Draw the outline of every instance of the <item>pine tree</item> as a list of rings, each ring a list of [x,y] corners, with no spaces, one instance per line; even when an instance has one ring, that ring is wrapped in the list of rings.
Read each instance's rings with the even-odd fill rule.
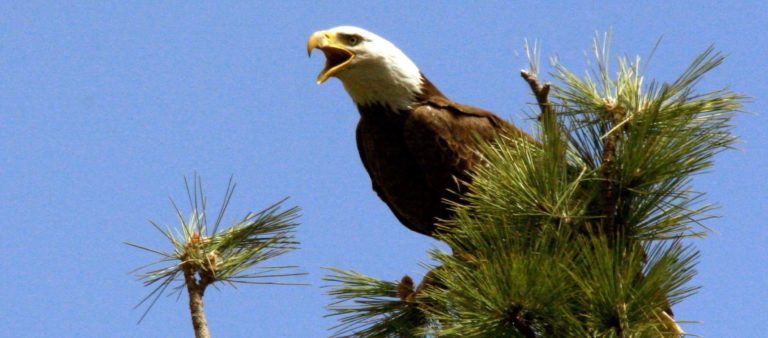
[[[195,175],[192,187],[185,181],[191,215],[185,220],[180,209],[172,201],[180,226],[177,230],[151,222],[153,226],[169,240],[173,250],[165,251],[131,243],[125,244],[161,256],[157,260],[134,271],[145,286],[154,288],[136,307],[147,304],[146,310],[139,321],[143,320],[160,296],[167,292],[169,287],[180,295],[185,289],[188,295],[191,319],[196,338],[211,338],[203,304],[203,298],[208,287],[223,284],[233,286],[237,284],[297,284],[275,281],[279,278],[305,274],[291,271],[296,266],[262,266],[265,261],[296,249],[298,244],[293,235],[299,210],[296,206],[281,212],[282,200],[256,213],[251,212],[225,229],[220,226],[235,189],[235,183],[230,179],[222,205],[213,224],[208,224],[207,203],[200,178]]]
[[[384,281],[354,272],[336,269],[326,278],[337,301],[329,306],[332,315],[340,318],[335,337],[677,337],[682,335],[671,316],[671,307],[697,291],[691,284],[699,254],[688,238],[704,236],[707,228],[702,224],[713,209],[691,185],[692,177],[712,167],[714,155],[732,146],[735,140],[729,122],[745,98],[726,89],[700,93],[693,89],[702,76],[723,62],[724,57],[710,48],[701,53],[677,79],[667,84],[643,79],[640,59],[619,58],[615,77],[610,73],[608,37],[594,44],[596,69],[581,78],[553,59],[553,84],[541,84],[537,77],[537,52],[526,49],[532,66],[521,74],[531,87],[538,103],[537,143],[505,138],[480,148],[486,165],[475,167],[469,191],[453,207],[456,216],[442,222],[446,230],[441,239],[451,247],[452,254],[433,248],[427,275],[417,288],[408,276],[399,281]]]

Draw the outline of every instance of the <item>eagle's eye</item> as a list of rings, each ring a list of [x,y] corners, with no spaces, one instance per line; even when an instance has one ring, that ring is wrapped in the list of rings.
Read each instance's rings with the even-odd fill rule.
[[[362,39],[358,36],[354,35],[350,35],[346,37],[347,43],[348,45],[353,46],[357,45],[360,41]]]

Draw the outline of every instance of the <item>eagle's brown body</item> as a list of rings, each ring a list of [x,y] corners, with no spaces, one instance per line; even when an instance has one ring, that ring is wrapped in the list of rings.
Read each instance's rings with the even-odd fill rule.
[[[357,143],[361,159],[371,179],[373,188],[403,224],[413,231],[430,236],[435,236],[436,221],[451,217],[448,200],[456,201],[456,193],[464,190],[465,183],[470,179],[468,172],[480,159],[477,149],[477,140],[491,140],[504,133],[514,137],[530,137],[499,117],[485,110],[456,103],[446,97],[423,75],[415,64],[392,43],[370,32],[356,27],[342,26],[328,30],[315,32],[308,41],[307,50],[310,55],[313,49],[321,49],[326,57],[325,66],[318,76],[318,84],[332,77],[338,77],[357,106],[361,117],[356,132]]]
[[[451,210],[447,201],[456,201],[456,192],[462,192],[470,178],[469,171],[483,160],[478,152],[478,141],[489,141],[503,135],[535,142],[530,136],[488,111],[454,102],[442,94],[404,53],[386,39],[358,27],[341,26],[313,33],[307,43],[308,55],[315,49],[323,50],[327,62],[317,78],[318,85],[331,77],[337,77],[357,106],[361,116],[356,134],[359,153],[372,182],[373,189],[405,226],[414,231],[429,236],[435,236],[438,220],[451,217]],[[407,301],[414,293],[412,280],[406,276],[398,287],[398,295]],[[671,317],[672,312],[668,309],[660,313],[664,321],[677,334],[683,333]],[[426,276],[422,285],[430,281]]]
[[[451,214],[445,200],[455,200],[456,192],[461,192],[463,183],[469,180],[468,171],[479,159],[475,144],[478,139],[490,140],[502,134],[512,133],[519,135],[525,135],[508,122],[485,110],[456,103],[449,100],[424,77],[422,92],[411,109],[395,111],[380,105],[358,105],[361,116],[357,129],[357,144],[361,159],[372,181],[372,187],[403,224],[411,230],[430,236],[435,233],[435,220],[448,218]]]

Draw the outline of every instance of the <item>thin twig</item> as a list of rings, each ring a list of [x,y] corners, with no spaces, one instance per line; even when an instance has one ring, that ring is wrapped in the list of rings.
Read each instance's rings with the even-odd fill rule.
[[[616,149],[622,129],[611,128],[613,131],[608,133],[604,139],[604,147],[601,160],[602,164],[600,170],[600,174],[604,181],[603,191],[601,195],[602,205],[601,215],[604,217],[604,230],[610,235],[618,235],[620,239],[622,236],[618,231],[623,229],[616,229],[616,209],[619,202],[617,194],[617,181],[615,163]],[[612,103],[607,103],[606,110],[611,126],[618,126],[623,120],[624,111],[618,104]]]
[[[207,284],[204,282],[197,283],[195,276],[196,272],[194,267],[190,264],[185,263],[184,274],[185,281],[188,291],[190,312],[194,331],[196,338],[210,338],[210,333],[208,329],[207,321],[203,305],[203,297]]]
[[[521,70],[521,76],[529,85],[536,98],[538,104],[540,108],[541,114],[543,114],[551,111],[551,103],[549,102],[548,95],[551,87],[549,83],[540,84],[535,74],[526,70]],[[538,119],[541,120],[541,115]]]

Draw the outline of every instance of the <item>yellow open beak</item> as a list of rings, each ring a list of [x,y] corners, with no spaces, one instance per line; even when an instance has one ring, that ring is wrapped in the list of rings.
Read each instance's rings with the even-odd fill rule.
[[[350,63],[356,55],[339,42],[335,33],[324,31],[318,31],[311,35],[307,43],[307,50],[309,57],[315,48],[319,49],[325,54],[326,58],[325,66],[319,74],[317,78],[317,84],[321,84],[329,78],[337,73]]]

